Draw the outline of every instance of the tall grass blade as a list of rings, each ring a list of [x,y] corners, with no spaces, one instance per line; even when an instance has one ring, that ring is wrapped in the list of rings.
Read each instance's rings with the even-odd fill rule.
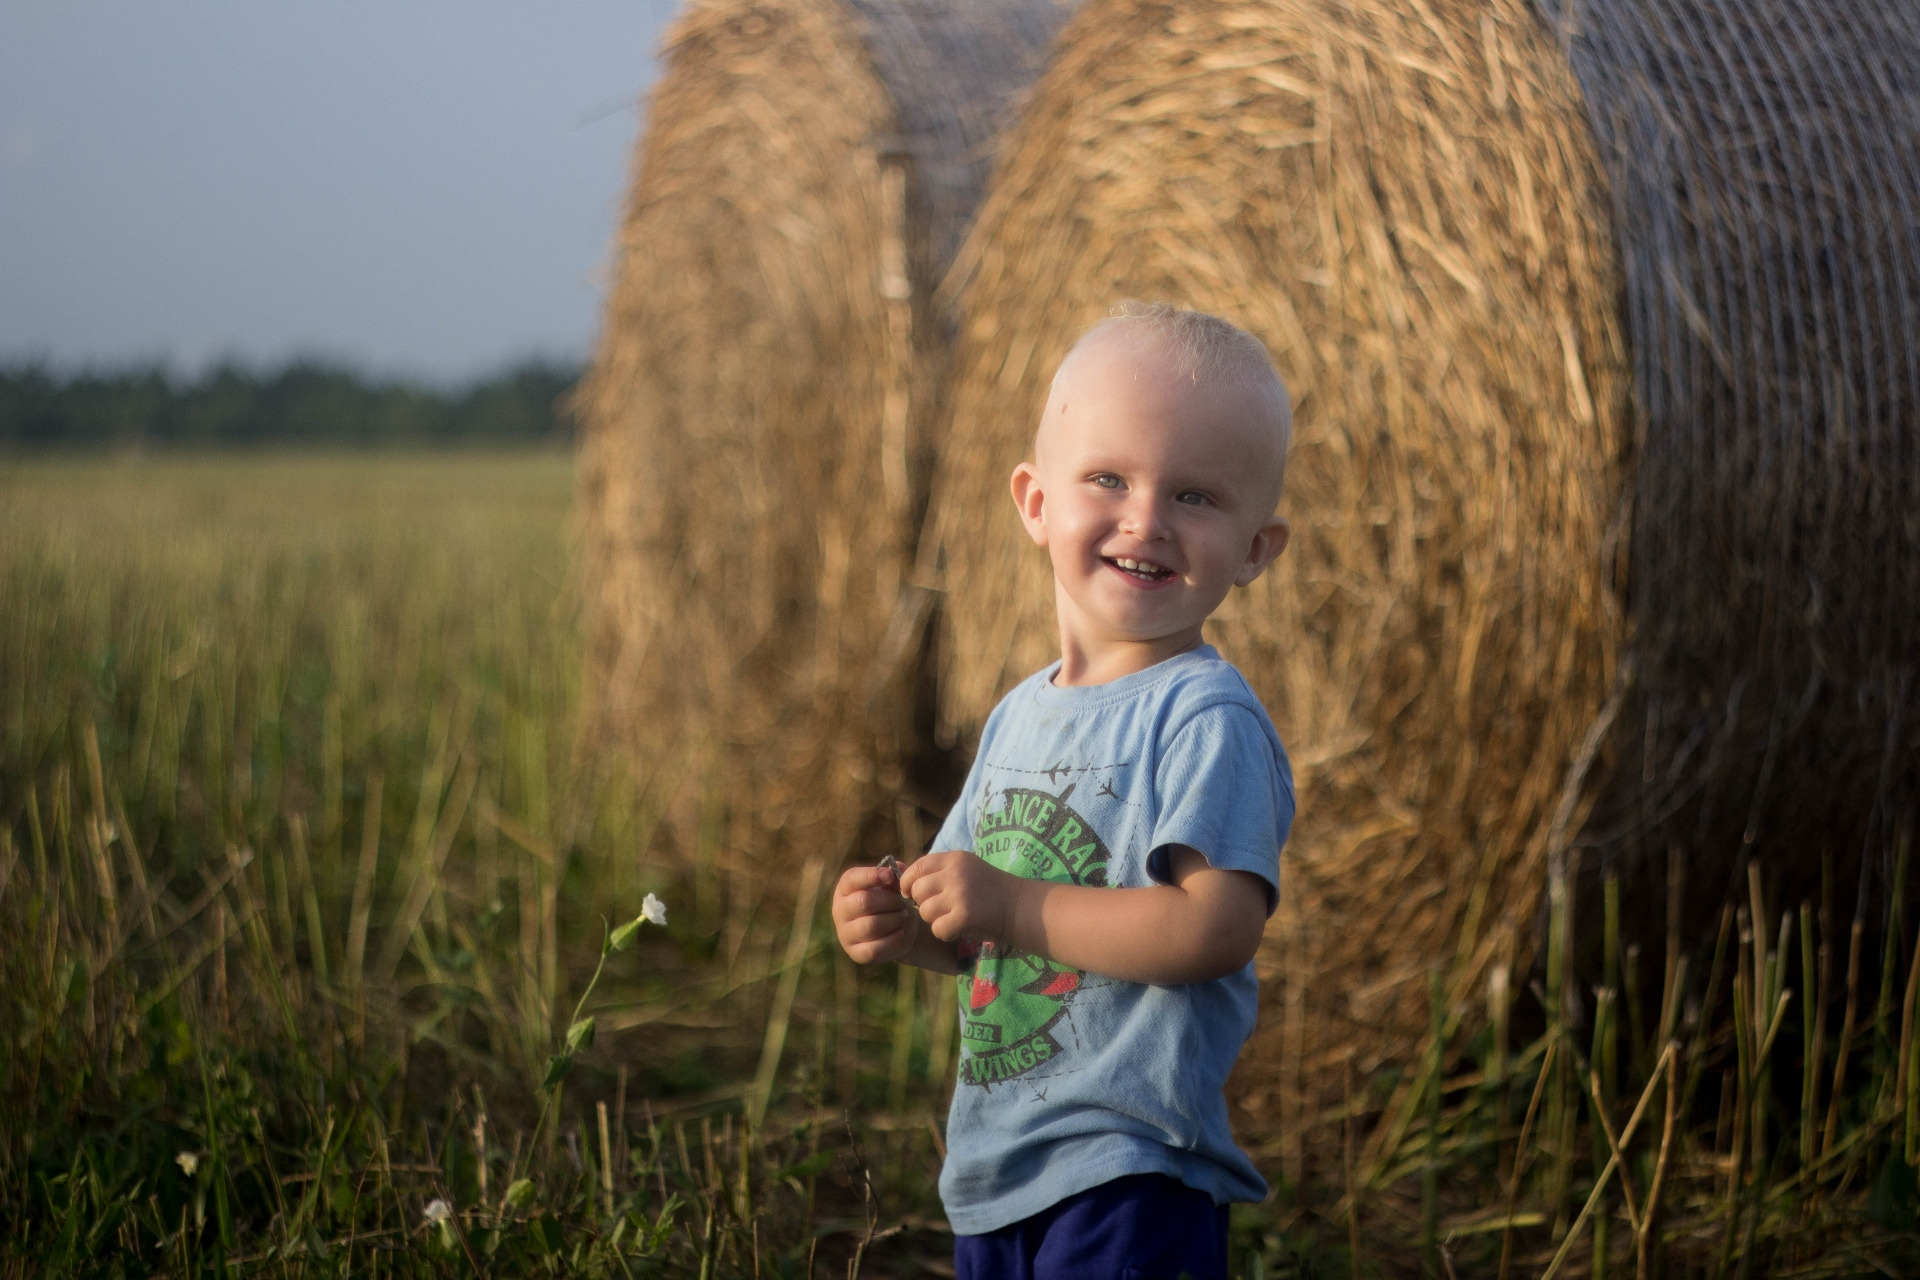
[[[804,962],[811,945],[816,904],[824,870],[824,861],[815,857],[804,864],[777,991],[763,1042],[759,1065],[748,1095],[747,1117],[750,1131],[759,1129],[772,1096]],[[908,966],[899,966],[903,975],[912,974]]]
[[[348,985],[357,990],[362,984],[364,959],[371,913],[373,889],[380,847],[384,790],[383,774],[376,770],[366,777],[362,824],[362,836],[349,913],[349,925],[344,958]]]
[[[1637,1280],[1652,1280],[1653,1246],[1657,1241],[1661,1197],[1665,1184],[1675,1134],[1678,1092],[1674,1085],[1673,1075],[1670,1069],[1662,1084],[1665,1105],[1661,1142],[1648,1192],[1641,1224],[1635,1242]],[[1677,1041],[1668,1041],[1666,1050],[1671,1061],[1678,1049]]]
[[[309,964],[313,966],[314,979],[323,991],[330,987],[329,968],[326,934],[318,893],[310,863],[306,822],[302,815],[294,814],[289,821],[293,876],[298,880],[307,934]]]
[[[1580,1235],[1580,1229],[1599,1202],[1619,1164],[1618,1158],[1610,1158],[1597,1177],[1588,1198],[1543,1275],[1541,1280],[1554,1280]],[[1618,1146],[1622,1151],[1630,1144],[1654,1092],[1671,1069],[1673,1054],[1670,1045],[1656,1064],[1655,1069],[1618,1139]]]
[[[1514,1151],[1508,1185],[1498,1276],[1498,1280],[1507,1280],[1512,1257],[1514,1222],[1520,1188],[1535,1122],[1553,1074],[1561,1043],[1558,1037],[1549,1038],[1538,1076]]]
[[[1864,920],[1856,917],[1851,930],[1845,1004],[1840,1034],[1836,1045],[1834,1071],[1821,1147],[1823,1152],[1832,1150],[1836,1140],[1857,1013],[1861,955],[1865,926]]]
[[[904,1112],[906,1105],[910,1061],[914,1037],[916,1004],[915,995],[917,980],[915,972],[910,966],[897,966],[895,997],[892,1012],[892,1035],[888,1071],[887,1101],[889,1110],[897,1116]]]
[[[384,941],[377,968],[377,979],[383,986],[392,982],[403,954],[413,942],[429,898],[440,888],[442,871],[455,837],[464,822],[478,776],[478,759],[470,752],[464,750],[445,806],[429,828],[425,844],[416,847],[413,872],[407,894]]]
[[[1799,1140],[1799,1160],[1803,1168],[1811,1165],[1815,1157],[1815,1118],[1817,1107],[1819,1077],[1821,1072],[1819,1026],[1822,1010],[1811,904],[1803,902],[1800,908],[1800,941],[1803,1061],[1802,1065],[1801,1128]]]

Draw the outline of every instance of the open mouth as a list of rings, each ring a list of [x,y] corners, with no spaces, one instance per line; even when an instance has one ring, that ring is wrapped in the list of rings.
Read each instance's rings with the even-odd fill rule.
[[[1175,576],[1172,570],[1146,561],[1120,557],[1101,557],[1105,563],[1142,582],[1157,582],[1164,581]]]

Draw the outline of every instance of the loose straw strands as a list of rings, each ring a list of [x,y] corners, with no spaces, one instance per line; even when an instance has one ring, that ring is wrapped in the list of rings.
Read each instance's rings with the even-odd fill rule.
[[[581,394],[583,543],[591,606],[593,694],[604,730],[640,751],[646,774],[685,780],[668,825],[685,852],[705,839],[764,852],[795,846],[839,855],[910,766],[917,652],[912,635],[884,670],[875,659],[910,567],[930,465],[930,416],[950,337],[929,298],[975,205],[992,157],[993,128],[1038,65],[1061,12],[1050,0],[907,4],[886,0],[699,0],[673,27],[641,146],[598,357]]]

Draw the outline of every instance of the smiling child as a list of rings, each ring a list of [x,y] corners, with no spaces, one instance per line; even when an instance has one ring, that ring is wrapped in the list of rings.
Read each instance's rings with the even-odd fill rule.
[[[989,717],[967,783],[932,848],[902,872],[857,866],[841,876],[833,903],[839,942],[856,962],[894,961],[957,975],[963,1048],[941,1181],[961,1280],[1226,1276],[1226,1204],[1263,1198],[1266,1184],[1230,1136],[1223,1085],[1255,1018],[1254,952],[1279,893],[1279,853],[1295,814],[1291,768],[1268,716],[1242,676],[1202,639],[1202,627],[1233,586],[1251,584],[1286,547],[1290,527],[1276,513],[1292,426],[1287,393],[1259,340],[1219,318],[1170,306],[1127,304],[1083,337],[1058,368],[1029,459],[1011,475],[1020,520],[1051,560],[1062,659],[1016,686]]]

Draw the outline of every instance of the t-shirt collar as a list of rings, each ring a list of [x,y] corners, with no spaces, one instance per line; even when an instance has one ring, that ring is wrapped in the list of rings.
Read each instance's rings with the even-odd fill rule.
[[[1050,708],[1090,708],[1124,700],[1151,689],[1184,671],[1201,664],[1222,661],[1218,652],[1211,644],[1204,644],[1132,673],[1102,684],[1077,686],[1057,686],[1052,681],[1061,664],[1057,660],[1043,671],[1032,688],[1035,704]]]

